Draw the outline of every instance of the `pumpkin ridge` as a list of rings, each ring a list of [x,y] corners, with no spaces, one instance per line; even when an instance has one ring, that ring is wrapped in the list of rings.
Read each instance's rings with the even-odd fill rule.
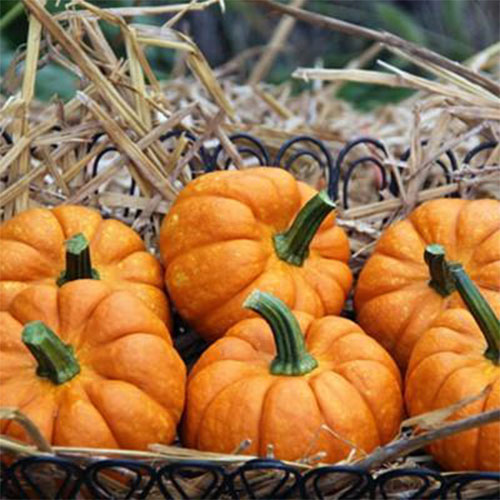
[[[266,403],[270,391],[277,381],[277,379],[270,383],[262,399],[261,406],[260,416],[259,421],[257,426],[258,432],[258,436],[257,443],[260,443],[262,447],[265,444],[259,439],[263,434],[263,428],[265,424],[266,419],[265,417],[267,416],[265,411]],[[257,451],[260,456],[266,455],[267,449],[263,450],[259,449]],[[275,377],[277,376],[272,376]]]
[[[328,345],[328,349],[325,349],[321,354],[320,352],[319,357],[325,361],[324,359],[325,355],[328,351],[333,350],[334,344],[345,337],[354,334],[362,334],[362,332],[356,331],[348,331],[339,336],[334,338]],[[310,346],[311,345],[308,345],[309,351],[312,355],[315,351],[314,345]],[[306,332],[305,335],[306,340],[308,340],[308,332]],[[334,363],[330,360],[328,360],[329,363]],[[320,318],[318,321],[322,320]],[[309,328],[308,331],[310,330]]]
[[[139,379],[139,381],[129,380],[126,375],[120,375],[119,378],[112,378],[105,375],[93,365],[91,369],[92,373],[105,380],[118,380],[137,388],[140,390],[159,405],[175,413],[175,407],[167,406],[160,400],[151,394],[142,387],[143,385]],[[128,333],[122,336],[98,345],[99,349],[103,346],[119,342],[126,337],[134,335],[137,336],[150,336],[159,341],[167,344],[167,348],[170,348],[171,346],[166,338],[162,338],[153,334],[145,332],[139,332],[135,333]],[[87,370],[91,371],[88,367]]]
[[[329,424],[325,416],[325,412],[316,391],[315,387],[312,383],[315,379],[319,378],[323,373],[328,374],[328,371],[318,373],[316,376],[308,378],[308,382],[312,392],[321,416],[323,420],[323,424],[331,431],[335,433],[347,442],[352,442],[351,440],[344,438],[341,433],[336,430],[334,426]],[[374,417],[370,409],[368,407],[369,413],[372,417],[373,424],[375,428],[378,436],[378,430],[376,422]],[[335,374],[345,380],[349,385],[353,386],[347,379],[340,374],[333,370],[332,370]],[[356,445],[356,449],[361,451],[366,454],[366,451],[360,447]],[[361,398],[363,402],[366,405],[365,399]],[[355,392],[359,394],[359,393],[354,386]],[[333,439],[339,439],[333,435]]]
[[[415,307],[413,308],[408,316],[408,320],[405,325],[401,329],[398,336],[394,340],[394,342],[391,347],[391,352],[398,352],[399,347],[403,341],[406,331],[410,327],[412,323],[413,317],[415,311],[420,308],[420,304],[427,299],[423,296],[420,301],[415,301]],[[449,297],[444,297],[440,302],[439,310],[435,314],[433,319],[437,318],[441,314],[448,308]],[[426,286],[430,288],[427,282]]]
[[[413,219],[411,216],[404,220],[408,220],[412,227],[419,240],[420,240],[422,244],[424,249],[430,243],[424,237],[419,228],[418,225]]]
[[[90,392],[92,391],[87,390],[86,385],[82,384],[81,386],[83,391],[87,397],[89,402],[94,408],[99,415],[109,431],[110,435],[117,444],[119,448],[123,448],[123,446],[115,434],[115,433],[110,425],[106,416],[99,408],[99,407],[96,403],[92,398]],[[103,377],[101,377],[105,380],[110,380]]]
[[[478,469],[477,465],[480,464],[481,440],[481,436],[484,426],[477,428],[478,432],[477,433],[477,440],[475,448],[476,450],[475,457],[475,468]],[[492,397],[493,393],[493,386],[500,381],[500,376],[499,374],[491,384],[491,390],[489,394],[485,397],[481,408],[478,413],[482,413],[486,411],[490,397]]]
[[[407,330],[410,326],[412,322],[414,312],[420,308],[420,304],[426,300],[425,296],[423,296],[420,301],[415,301],[406,321],[401,327],[396,338],[393,338],[389,351],[392,353],[396,352],[396,350],[405,335]],[[444,309],[443,304],[447,303],[445,298],[441,303],[441,308],[437,315]],[[431,290],[427,283],[425,283],[425,287]],[[419,285],[423,285],[420,282]]]
[[[9,238],[1,238],[0,240],[13,242],[17,244],[22,245],[36,252],[44,263],[51,264],[46,267],[52,267],[56,270],[49,274],[40,278],[40,279],[44,279],[49,278],[55,273],[56,273],[59,268],[56,261],[53,261],[49,259],[39,250],[37,248],[22,241]],[[14,282],[18,282],[23,283],[27,281],[31,282],[33,279],[24,280],[17,278],[14,280],[8,280]]]
[[[461,218],[466,209],[471,205],[467,202],[460,207],[454,219],[455,228],[453,234],[454,234],[453,249],[454,250],[453,255],[458,255],[459,234]],[[468,260],[467,258],[467,262],[462,262],[463,265],[468,267],[471,259],[470,255]],[[447,251],[449,255],[449,250],[447,250]]]
[[[377,439],[379,443],[382,443],[381,433],[379,423],[371,406],[368,400],[364,394],[358,388],[353,382],[342,373],[336,370],[334,370],[337,374],[341,376],[360,396],[367,408],[369,413],[373,420],[375,429],[377,434]],[[348,364],[348,362],[343,364]]]
[[[135,248],[129,252],[123,254],[119,254],[119,256],[112,260],[105,262],[107,263],[100,262],[99,256],[100,252],[94,251],[91,255],[95,268],[103,266],[104,268],[112,266],[116,266],[120,262],[136,252],[143,252],[147,251],[141,238],[142,249]],[[121,222],[115,219],[101,219],[96,229],[91,238],[88,238],[89,244],[89,249],[95,246],[96,242],[103,231],[106,224],[106,222],[113,221],[119,223],[127,233],[134,232],[140,239],[140,236],[128,226]]]
[[[258,242],[263,241],[261,237],[257,238],[231,238],[205,243],[201,245],[197,246],[181,252],[168,262],[168,266],[171,266],[178,258],[183,257],[189,254],[189,253],[196,252],[202,249],[205,249],[212,246],[221,244],[234,242],[239,241],[243,241]]]
[[[223,393],[234,385],[238,383],[242,380],[246,378],[247,380],[263,376],[261,374],[253,376],[249,376],[245,377],[246,373],[243,373],[243,375],[235,380],[231,381],[231,382],[220,389],[210,400],[203,410],[201,417],[199,420],[199,425],[196,431],[196,441],[195,448],[200,449],[200,438],[201,436],[200,427],[209,409],[219,396],[223,395]],[[238,361],[236,360],[229,360],[232,361]]]
[[[320,277],[324,275],[318,271],[314,266],[305,264],[307,265],[301,268],[301,273],[304,279],[308,284],[314,291],[320,301],[321,304],[324,311],[327,311],[328,309],[318,289],[319,285],[310,282],[307,275],[310,274]],[[343,299],[342,303],[344,303],[347,294],[344,289],[336,279],[329,274],[325,273],[332,282],[337,286],[338,290],[343,293]],[[309,260],[307,264],[310,264]]]
[[[61,206],[49,211],[57,221],[60,227],[62,233],[65,240],[71,238],[74,234],[67,234],[64,228],[63,218],[62,217],[61,212],[67,212],[67,206]],[[93,230],[92,234],[88,236],[89,244],[90,244],[98,228],[102,222],[102,218],[98,224],[93,226]],[[96,212],[95,210],[90,209],[87,207],[78,206],[79,210],[83,210],[87,213]],[[72,208],[70,205],[70,211]]]
[[[21,412],[22,412],[24,408],[30,404],[41,395],[38,392],[33,395],[26,401],[25,401],[21,404],[18,405],[16,409]],[[3,434],[8,434],[8,431],[11,426],[15,424],[15,420],[9,420],[5,426],[3,430]]]
[[[310,265],[313,269],[318,264],[324,264],[325,268],[324,273],[330,277],[339,287],[343,291],[344,295],[344,302],[351,289],[352,285],[352,278],[351,281],[351,285],[346,288],[342,286],[342,284],[337,278],[334,272],[333,272],[325,266],[331,263],[331,259],[328,259],[320,255],[319,252],[313,251],[313,252],[304,268],[309,268]],[[341,265],[344,269],[349,269],[348,265],[344,262],[340,261],[334,261]]]
[[[484,363],[484,359],[474,359],[476,360],[465,359],[463,365],[457,367],[446,375],[438,387],[432,399],[431,408],[439,409],[435,407],[436,403],[439,398],[441,392],[446,384],[453,375],[462,369],[473,368]],[[457,354],[457,357],[463,357],[463,353],[462,355]],[[438,355],[440,353],[435,353]]]
[[[245,290],[250,287],[263,276],[267,273],[272,271],[272,263],[269,267],[269,261],[272,257],[271,255],[270,258],[266,259],[266,264],[263,269],[258,275],[235,292],[231,294],[232,296],[221,305],[216,308],[210,308],[205,314],[201,315],[192,323],[195,329],[197,324],[205,322],[211,315],[215,315],[219,313],[221,309],[227,306],[230,301],[234,299],[234,297],[240,294]]]
[[[495,235],[496,232],[500,231],[500,223],[497,228],[496,226],[492,232],[488,234],[477,244],[471,257],[471,260],[475,260],[476,256],[475,254],[479,251],[481,246],[485,243],[486,243],[488,239]],[[496,260],[493,260],[489,262],[481,262],[481,265],[486,265],[492,262],[496,262]]]
[[[242,370],[241,376],[231,382],[230,384],[223,387],[213,395],[213,396],[204,408],[201,416],[198,420],[198,427],[192,431],[196,438],[196,443],[190,447],[199,447],[199,434],[200,427],[204,419],[207,410],[210,405],[215,398],[230,385],[239,381],[246,377],[249,377],[248,372]],[[216,361],[206,366],[201,370],[196,373],[192,379],[190,379],[190,383],[198,377],[206,369],[219,363],[223,363],[228,362],[241,364],[243,369],[247,363],[245,361],[241,361],[232,359],[224,359],[219,361]]]
[[[417,262],[409,258],[398,257],[391,255],[387,252],[385,251],[379,250],[378,249],[377,254],[386,258],[392,260],[404,263],[406,266],[406,264],[410,267],[421,268],[424,272],[427,271],[427,267],[425,263],[426,262]]]
[[[412,371],[407,373],[409,378],[412,375],[414,371],[418,369],[422,363],[437,356],[440,356],[444,354],[454,354],[457,356],[471,355],[475,353],[473,349],[469,352],[449,350],[440,350],[429,355],[421,358],[417,364],[412,365]],[[475,347],[473,343],[477,343],[473,339],[469,339],[470,341],[471,347]],[[464,343],[463,334],[456,332],[460,336],[460,340]],[[454,331],[450,329],[445,327],[438,327],[441,328],[445,328],[451,332]],[[482,355],[482,351],[480,354]]]
[[[2,224],[0,224],[0,240],[11,241],[25,245],[30,248],[36,251],[43,256],[43,252],[39,249],[32,245],[26,242],[11,236],[10,237],[6,237],[1,229],[4,225],[10,222],[14,221],[15,217],[9,221],[6,221]],[[59,221],[55,215],[52,210],[49,210],[42,208],[38,209],[31,209],[34,210],[44,212],[44,215],[53,217],[56,221],[56,222],[60,227],[61,235],[64,242],[64,232],[59,222]],[[54,260],[53,262],[57,267],[57,260]],[[59,256],[54,256],[55,259],[58,259],[61,257]],[[20,223],[16,221],[14,224]],[[30,210],[26,211],[30,213]]]

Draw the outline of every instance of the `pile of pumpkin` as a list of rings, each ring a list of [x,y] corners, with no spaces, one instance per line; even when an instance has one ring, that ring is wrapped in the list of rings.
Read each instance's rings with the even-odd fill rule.
[[[333,463],[346,457],[352,449],[368,452],[394,438],[405,414],[415,415],[451,405],[490,386],[487,396],[461,408],[452,417],[456,419],[500,406],[500,325],[495,313],[500,313],[500,201],[443,199],[423,203],[406,219],[394,223],[385,231],[359,277],[354,297],[358,324],[339,316],[352,286],[348,237],[335,222],[334,205],[324,192],[318,193],[280,168],[265,168],[210,173],[191,182],[181,193],[161,225],[160,250],[166,273],[133,230],[117,220],[103,220],[96,211],[77,206],[27,210],[0,226],[0,406],[17,407],[34,421],[48,441],[56,445],[113,448],[146,449],[151,442],[172,443],[180,420],[182,443],[194,449],[233,453],[246,438],[252,441],[245,453],[264,456],[271,445],[277,458],[292,460],[324,451],[324,461]],[[497,470],[500,463],[500,424],[494,423],[447,438],[429,446],[434,458],[447,469]],[[204,338],[212,343],[189,372],[172,344],[169,306],[163,288],[165,282],[171,300],[182,317]],[[1,421],[1,432],[22,440],[29,439],[17,422]]]

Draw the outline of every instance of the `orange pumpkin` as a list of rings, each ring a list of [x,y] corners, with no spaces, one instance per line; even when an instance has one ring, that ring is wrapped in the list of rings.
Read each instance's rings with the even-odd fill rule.
[[[334,205],[324,191],[318,195],[313,188],[295,180],[291,174],[280,168],[261,167],[237,171],[214,172],[197,178],[182,191],[163,222],[160,235],[160,250],[166,269],[166,282],[169,294],[180,314],[206,339],[213,340],[223,335],[228,328],[253,313],[242,308],[242,303],[251,290],[258,288],[276,295],[291,307],[319,317],[340,312],[351,286],[352,276],[347,263],[349,256],[348,240],[343,230],[335,225]]]
[[[0,406],[18,408],[32,419],[47,440],[54,445],[86,447],[144,449],[153,442],[170,443],[176,435],[176,426],[183,410],[185,391],[185,366],[174,348],[166,325],[139,299],[127,291],[114,291],[101,280],[76,280],[59,288],[43,285],[29,288],[19,293],[10,304],[8,310],[0,312]],[[22,428],[13,421],[0,421],[0,431],[21,440],[29,440]]]
[[[455,285],[470,311],[459,308],[444,311],[416,344],[411,357],[406,378],[406,404],[411,416],[449,406],[467,397],[479,395],[488,385],[492,387],[488,395],[465,406],[454,413],[450,420],[462,419],[481,412],[500,408],[500,323],[493,311],[460,265],[450,264],[449,268]],[[500,471],[500,423],[496,422],[460,433],[431,444],[430,450],[436,460],[446,469]]]
[[[65,271],[67,259],[65,248],[65,241],[80,233],[90,242],[90,251],[94,275],[73,275],[69,279],[98,277],[117,290],[126,289],[136,294],[169,326],[171,321],[167,300],[163,290],[163,271],[160,264],[146,249],[138,234],[121,222],[111,219],[104,220],[97,211],[79,206],[64,205],[51,210],[40,208],[25,211],[0,226],[0,310],[6,310],[16,294],[34,284],[55,284]],[[74,246],[84,253],[79,259],[84,260],[90,258],[83,251],[81,241]],[[78,272],[78,264],[74,262],[73,268]]]
[[[467,272],[477,285],[495,311],[500,312],[500,202],[495,200],[482,200],[438,199],[421,204],[407,219],[395,223],[386,230],[376,245],[373,255],[369,258],[360,275],[355,294],[355,306],[358,322],[365,331],[379,341],[390,353],[402,369],[406,368],[413,347],[421,335],[444,309],[464,306],[458,294],[440,285],[439,267],[430,271],[423,258],[425,247],[430,244],[439,244],[445,247],[451,260],[462,262]]]
[[[238,323],[205,351],[188,377],[186,408],[183,425],[183,438],[186,445],[193,448],[226,453],[234,452],[245,438],[252,441],[244,453],[265,456],[269,445],[273,446],[275,456],[280,459],[295,460],[324,451],[328,462],[336,462],[346,457],[352,448],[348,443],[367,452],[388,441],[397,433],[402,418],[402,400],[400,374],[395,363],[381,346],[368,336],[354,323],[344,318],[329,316],[319,319],[300,312],[293,313],[277,298],[264,292],[255,291],[244,304],[265,318],[250,318]]]

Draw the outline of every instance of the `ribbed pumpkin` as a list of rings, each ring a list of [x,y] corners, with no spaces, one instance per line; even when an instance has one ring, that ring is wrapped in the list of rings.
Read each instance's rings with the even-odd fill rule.
[[[18,408],[34,422],[48,441],[54,445],[86,447],[145,449],[153,442],[170,443],[176,435],[176,426],[183,410],[185,391],[185,366],[174,348],[166,325],[139,299],[127,291],[114,291],[101,280],[76,280],[59,288],[43,285],[29,288],[17,294],[6,311],[0,312],[0,406]],[[0,431],[21,440],[27,440],[26,434],[18,424],[10,421],[0,421]]]
[[[0,310],[5,310],[18,292],[34,284],[48,284],[55,285],[57,281],[64,282],[67,259],[75,261],[76,257],[71,255],[71,247],[82,253],[80,259],[81,265],[74,261],[70,274],[93,269],[92,277],[98,277],[117,290],[126,289],[137,295],[165,322],[170,326],[170,316],[167,300],[163,290],[163,270],[158,261],[146,250],[143,242],[137,233],[121,222],[113,219],[104,220],[97,211],[80,206],[65,205],[52,209],[37,208],[25,211],[0,226]],[[65,242],[77,235],[83,235],[90,243],[90,264],[89,257],[82,248],[85,244],[81,236],[70,247],[69,257],[66,249]]]
[[[244,304],[265,318],[250,318],[238,323],[205,351],[193,368],[188,379],[186,409],[183,425],[184,444],[192,448],[228,453],[237,449],[243,440],[250,439],[251,443],[244,453],[264,456],[271,444],[278,459],[295,460],[324,451],[328,462],[335,462],[347,456],[351,449],[347,441],[367,452],[388,441],[396,435],[402,416],[402,399],[400,375],[396,365],[384,349],[352,322],[344,318],[328,316],[318,320],[302,312],[292,313],[283,302],[267,293],[255,291]],[[327,425],[333,432],[321,428]]]
[[[166,282],[169,294],[180,314],[206,339],[213,340],[223,335],[226,330],[240,320],[254,315],[242,308],[243,301],[253,289],[257,288],[275,294],[289,306],[317,317],[340,312],[351,286],[352,276],[347,264],[349,257],[348,240],[343,230],[335,225],[334,205],[324,192],[318,194],[314,189],[296,180],[287,171],[277,168],[261,167],[235,171],[215,172],[199,177],[183,189],[161,225],[160,250],[166,269]]]
[[[416,344],[411,357],[406,378],[406,404],[411,416],[449,406],[467,397],[479,395],[488,385],[492,387],[488,395],[467,405],[454,413],[450,420],[462,419],[484,411],[500,408],[500,323],[494,313],[460,265],[450,264],[448,280],[450,287],[455,285],[470,310],[455,308],[443,312]],[[500,471],[500,423],[496,422],[460,433],[431,444],[430,451],[438,462],[447,470],[477,470]]]
[[[355,305],[358,322],[367,333],[375,338],[388,350],[402,369],[406,368],[413,347],[421,335],[444,309],[465,306],[457,293],[439,286],[439,269],[429,270],[424,260],[424,250],[428,244],[439,244],[445,248],[450,259],[461,262],[469,275],[496,312],[500,313],[500,202],[495,200],[479,200],[439,199],[424,203],[409,215],[407,219],[394,223],[383,234],[376,246],[373,255],[369,258],[360,275],[355,294]]]

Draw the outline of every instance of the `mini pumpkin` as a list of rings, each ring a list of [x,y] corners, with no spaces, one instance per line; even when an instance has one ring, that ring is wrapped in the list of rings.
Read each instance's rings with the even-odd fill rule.
[[[235,171],[214,172],[197,178],[183,189],[161,225],[160,250],[166,269],[165,279],[169,294],[180,314],[207,340],[213,340],[223,335],[231,325],[253,314],[241,308],[243,301],[253,289],[258,288],[274,294],[291,307],[319,317],[340,312],[351,286],[352,276],[348,266],[349,246],[347,238],[342,229],[335,225],[334,205],[325,192],[317,193],[314,189],[298,181],[282,168],[261,167]]]
[[[355,306],[358,322],[365,331],[379,341],[390,353],[402,369],[406,368],[413,347],[421,335],[445,308],[465,307],[458,293],[442,285],[439,266],[429,269],[424,259],[424,251],[427,245],[438,244],[443,246],[452,260],[463,263],[466,270],[496,312],[500,312],[500,202],[495,200],[440,199],[422,203],[407,219],[394,223],[383,234],[360,274],[355,293]]]
[[[29,288],[17,294],[6,311],[0,312],[0,406],[18,408],[30,418],[50,443],[62,446],[143,449],[155,442],[170,443],[176,435],[176,426],[183,410],[185,391],[185,366],[174,348],[166,325],[139,299],[128,291],[114,291],[101,280],[78,280],[66,284],[60,288],[43,285]],[[0,431],[21,440],[29,440],[24,430],[15,422],[3,420],[0,424]]]
[[[34,284],[61,284],[69,279],[90,278],[98,278],[108,283],[115,289],[126,289],[136,294],[170,327],[170,314],[166,297],[163,291],[163,271],[161,265],[146,249],[138,234],[120,221],[109,219],[104,220],[97,211],[80,206],[64,205],[53,209],[36,208],[25,211],[0,226],[0,310],[5,310],[18,292]],[[65,242],[78,235],[77,240],[66,249]],[[90,257],[85,246],[85,239],[90,242]],[[64,276],[68,264],[71,268],[68,275]]]
[[[352,448],[348,443],[367,452],[388,441],[396,435],[402,416],[402,399],[400,375],[396,365],[384,349],[352,322],[344,318],[328,316],[318,320],[301,311],[293,314],[281,300],[267,293],[255,291],[244,304],[263,317],[246,319],[238,323],[205,351],[193,368],[188,378],[186,408],[183,425],[183,438],[186,445],[193,448],[226,453],[234,452],[244,440],[250,439],[251,443],[244,453],[265,456],[270,445],[278,459],[295,460],[324,451],[328,462],[335,462],[347,456]]]
[[[467,397],[479,395],[489,385],[491,389],[484,398],[478,399],[455,412],[449,420],[462,419],[484,411],[500,408],[500,321],[460,264],[449,263],[449,274],[450,286],[455,286],[469,309],[455,308],[443,312],[416,344],[411,357],[406,378],[406,388],[405,397],[408,410],[412,416],[450,406]],[[500,423],[497,422],[459,433],[431,444],[429,449],[436,461],[449,470],[475,470],[500,471]],[[444,249],[439,252],[444,256]],[[433,255],[438,251],[434,248]]]

